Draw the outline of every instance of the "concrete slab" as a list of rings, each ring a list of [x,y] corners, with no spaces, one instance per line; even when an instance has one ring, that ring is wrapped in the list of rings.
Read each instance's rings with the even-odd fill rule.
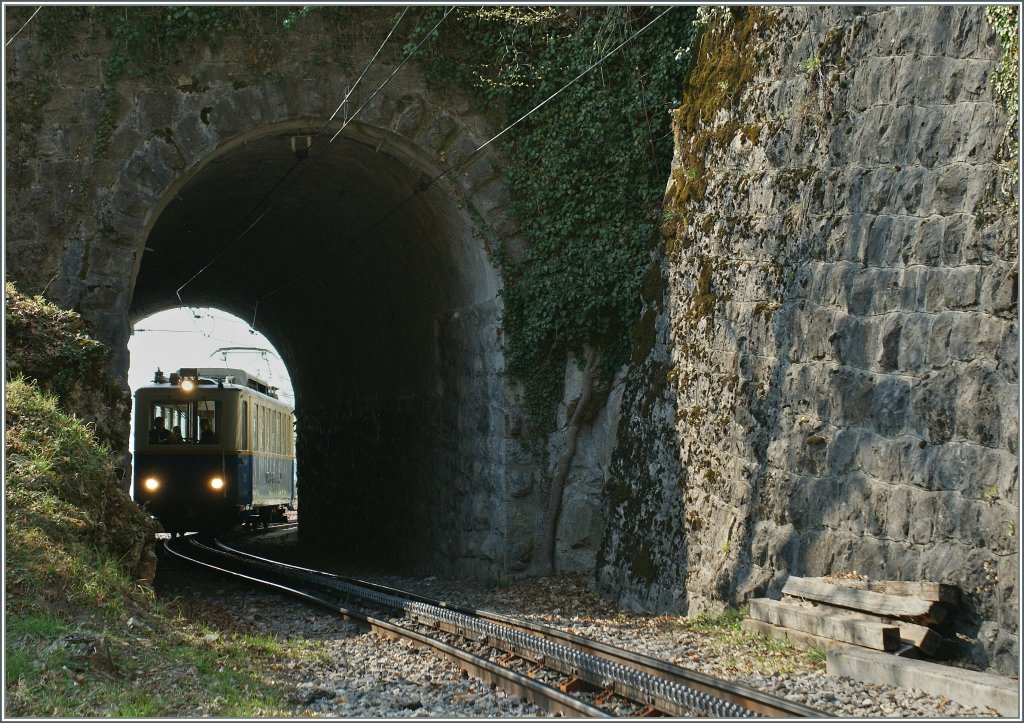
[[[1020,719],[1019,698],[1019,681],[1000,676],[977,672],[920,660],[912,660],[873,650],[849,647],[830,650],[827,656],[827,672],[832,675],[849,677],[863,682],[887,684],[909,689],[915,689],[935,695],[940,695],[968,706],[992,708],[1000,715]]]

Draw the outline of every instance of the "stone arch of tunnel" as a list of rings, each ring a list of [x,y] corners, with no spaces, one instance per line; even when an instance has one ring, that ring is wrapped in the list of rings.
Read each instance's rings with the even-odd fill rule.
[[[504,509],[506,391],[499,338],[499,277],[489,258],[479,218],[454,186],[428,181],[440,174],[416,147],[377,128],[353,124],[332,143],[316,135],[304,160],[292,148],[304,149],[308,132],[291,122],[251,132],[222,145],[178,181],[158,203],[136,265],[129,319],[133,321],[180,303],[217,307],[248,320],[274,344],[288,367],[296,393],[300,539],[360,562],[458,573],[495,574],[506,566]]]

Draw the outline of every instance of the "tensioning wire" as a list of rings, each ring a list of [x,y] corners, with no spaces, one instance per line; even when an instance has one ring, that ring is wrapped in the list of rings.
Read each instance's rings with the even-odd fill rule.
[[[9,46],[12,41],[22,32],[35,17],[39,13],[43,6],[40,5],[35,11],[18,30],[5,43],[5,47]]]

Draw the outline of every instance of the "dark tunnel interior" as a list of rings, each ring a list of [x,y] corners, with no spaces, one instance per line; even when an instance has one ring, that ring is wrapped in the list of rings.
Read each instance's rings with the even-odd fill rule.
[[[459,510],[443,502],[445,489],[462,484],[472,463],[456,438],[464,406],[486,404],[489,384],[479,372],[481,335],[495,337],[496,275],[463,204],[441,185],[424,183],[432,177],[397,149],[365,137],[314,138],[309,154],[300,159],[292,149],[291,133],[269,133],[220,153],[179,186],[153,223],[137,273],[130,313],[132,321],[179,304],[178,289],[185,306],[216,306],[253,323],[277,348],[291,373],[296,397],[300,540],[344,545],[357,560],[379,564],[435,564],[458,551],[444,550],[445,527],[458,524]]]

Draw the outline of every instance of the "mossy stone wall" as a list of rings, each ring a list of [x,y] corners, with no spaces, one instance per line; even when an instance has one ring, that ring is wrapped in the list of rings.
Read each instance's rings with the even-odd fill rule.
[[[1018,653],[1018,338],[1016,198],[1001,182],[1009,158],[1004,136],[1009,118],[988,83],[1003,51],[982,7],[739,8],[711,20],[676,117],[676,155],[666,198],[664,273],[669,288],[638,336],[653,346],[627,379],[619,442],[605,494],[607,524],[597,575],[599,587],[638,607],[698,612],[778,593],[789,575],[865,574],[876,579],[930,580],[955,584],[964,592],[964,612],[955,620],[965,650],[981,664],[1006,673],[1016,669]]]

